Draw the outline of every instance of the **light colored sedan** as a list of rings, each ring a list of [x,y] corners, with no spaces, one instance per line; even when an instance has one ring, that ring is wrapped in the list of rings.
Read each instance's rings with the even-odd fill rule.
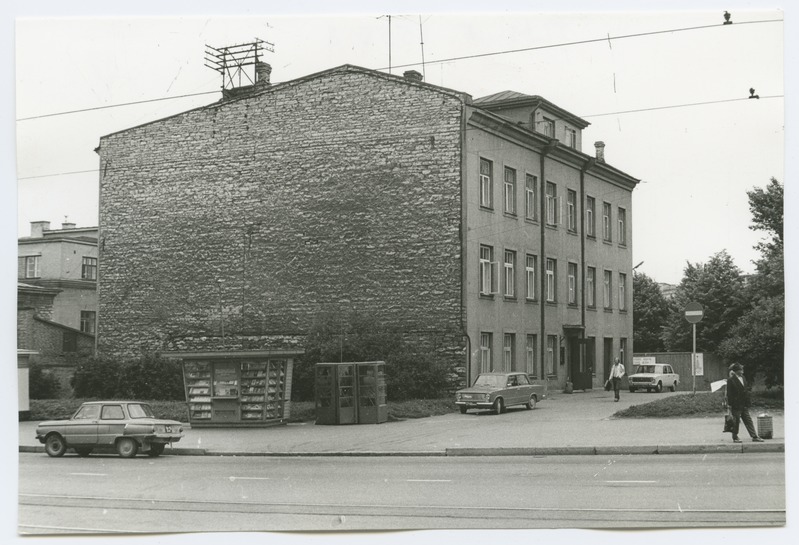
[[[69,420],[46,421],[39,423],[36,429],[36,438],[45,445],[45,452],[52,457],[61,457],[70,447],[80,456],[87,456],[96,449],[101,450],[114,450],[122,457],[133,457],[140,451],[152,457],[159,456],[164,450],[166,445],[179,441],[183,435],[183,428],[180,422],[156,418],[150,406],[145,403],[134,401],[95,401],[84,403]]]
[[[507,373],[480,373],[472,387],[457,391],[455,404],[459,406],[461,414],[465,414],[470,408],[487,409],[492,409],[498,414],[503,413],[508,406],[523,405],[530,409],[534,409],[537,403],[546,398],[546,391],[542,385],[532,383],[526,374],[521,372],[511,372]]]
[[[639,389],[646,389],[649,393],[653,390],[660,393],[664,387],[668,387],[672,392],[676,390],[680,380],[679,374],[675,373],[671,365],[657,363],[640,365],[636,366],[636,372],[628,377],[629,391],[634,392]]]

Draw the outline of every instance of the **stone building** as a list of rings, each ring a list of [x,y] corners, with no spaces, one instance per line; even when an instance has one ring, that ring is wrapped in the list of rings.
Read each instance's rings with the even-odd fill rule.
[[[596,156],[580,152],[584,121],[540,97],[508,92],[476,100],[465,93],[424,83],[419,72],[409,71],[402,77],[347,65],[275,85],[263,69],[255,85],[229,94],[216,103],[102,137],[100,143],[100,243],[98,352],[113,356],[163,351],[300,347],[314,320],[320,315],[359,312],[395,329],[421,349],[450,364],[464,382],[471,382],[481,370],[518,369],[554,385],[587,388],[602,383],[604,368],[612,356],[632,354],[631,268],[631,192],[638,181],[606,163],[599,143]]]

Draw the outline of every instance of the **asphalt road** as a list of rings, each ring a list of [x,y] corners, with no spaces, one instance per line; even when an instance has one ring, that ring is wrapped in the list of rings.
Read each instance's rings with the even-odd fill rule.
[[[19,533],[24,534],[61,534],[308,530],[341,531],[387,529],[486,528],[664,528],[687,527],[778,526],[785,524],[784,454],[729,454],[523,457],[519,456],[454,458],[392,457],[364,458],[174,457],[122,459],[112,455],[80,458],[71,454],[56,460],[39,453],[19,455]]]

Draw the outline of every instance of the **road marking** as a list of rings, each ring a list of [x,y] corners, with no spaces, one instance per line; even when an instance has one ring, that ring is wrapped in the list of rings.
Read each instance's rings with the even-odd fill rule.
[[[450,480],[445,480],[425,479],[407,479],[406,482],[453,482]]]
[[[605,483],[629,483],[646,484],[650,484],[655,483],[658,481],[650,480],[608,480],[610,481],[605,481]]]
[[[240,477],[232,476],[228,479],[232,482],[236,480],[270,480],[270,478],[260,477]]]
[[[107,476],[107,474],[95,473],[70,473],[70,475],[77,476]]]

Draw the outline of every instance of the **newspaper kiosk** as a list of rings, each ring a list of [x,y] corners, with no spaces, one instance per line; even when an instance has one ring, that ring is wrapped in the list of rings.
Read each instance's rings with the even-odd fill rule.
[[[315,373],[316,401],[316,424],[373,424],[385,422],[389,419],[386,401],[385,362],[371,362],[317,363]]]

